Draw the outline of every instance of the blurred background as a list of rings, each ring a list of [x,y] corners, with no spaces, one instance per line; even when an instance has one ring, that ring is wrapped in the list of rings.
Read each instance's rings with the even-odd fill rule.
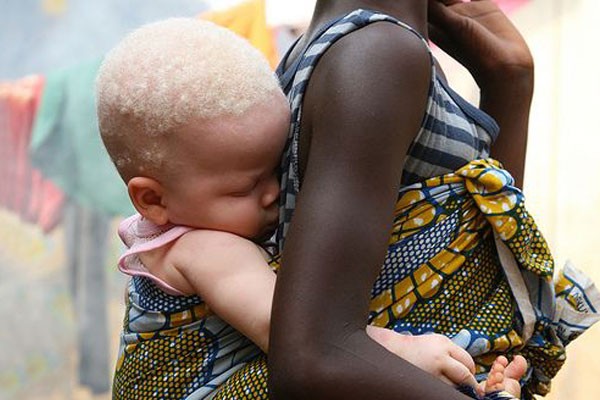
[[[144,23],[174,16],[208,18],[235,30],[261,49],[275,67],[277,60],[307,24],[315,0],[105,0],[97,2],[82,0],[0,0],[0,289],[0,320],[4,321],[0,334],[0,399],[110,399],[110,381],[118,346],[118,334],[122,323],[124,279],[116,270],[116,259],[122,248],[115,235],[119,219],[132,212],[124,187],[103,151],[97,134],[93,98],[93,80],[101,58],[126,33]],[[600,104],[600,55],[597,50],[600,37],[600,3],[596,0],[498,0],[528,41],[536,61],[536,89],[531,117],[525,189],[529,207],[550,243],[559,267],[568,259],[600,283],[600,236],[597,232],[600,225],[600,186],[597,182],[600,171],[600,126],[595,120]],[[590,400],[600,398],[600,388],[595,381],[600,374],[600,326],[595,326],[569,347],[567,363],[556,379],[549,399]],[[454,87],[467,98],[477,103],[477,89],[467,73],[444,54],[436,53]]]

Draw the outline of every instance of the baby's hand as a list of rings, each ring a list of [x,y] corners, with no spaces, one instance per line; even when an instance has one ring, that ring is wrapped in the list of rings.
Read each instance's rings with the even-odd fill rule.
[[[437,334],[431,334],[416,336],[402,335],[388,329],[371,326],[367,326],[367,334],[374,340],[391,352],[401,357],[414,365],[447,383],[455,386],[464,385],[476,388],[477,384],[475,377],[475,365],[471,356],[463,349],[455,344],[445,336]]]

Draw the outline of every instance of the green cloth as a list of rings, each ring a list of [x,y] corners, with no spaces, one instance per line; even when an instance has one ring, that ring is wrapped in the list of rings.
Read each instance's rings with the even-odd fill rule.
[[[104,147],[99,134],[95,104],[95,78],[100,65],[100,60],[95,60],[47,75],[41,102],[34,123],[30,148],[31,162],[77,203],[109,215],[131,215],[134,211],[130,202],[125,185],[119,176]]]

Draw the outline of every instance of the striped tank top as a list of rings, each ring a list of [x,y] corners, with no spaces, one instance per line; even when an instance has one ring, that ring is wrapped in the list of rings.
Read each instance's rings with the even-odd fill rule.
[[[433,57],[431,54],[431,80],[426,109],[420,129],[409,148],[408,153],[398,155],[405,158],[401,184],[406,185],[418,182],[431,177],[445,174],[455,170],[470,161],[489,157],[491,145],[499,133],[499,127],[491,117],[468,102],[450,88],[437,73]],[[281,83],[291,105],[292,115],[288,138],[281,165],[280,225],[277,234],[278,249],[283,250],[284,242],[295,207],[297,195],[300,189],[299,168],[299,138],[304,95],[313,71],[323,54],[338,40],[348,34],[373,23],[387,22],[396,24],[415,34],[423,42],[425,47],[431,52],[427,42],[419,33],[409,26],[388,15],[368,10],[358,9],[325,25],[302,54],[286,69],[287,61],[292,49],[288,51],[277,70]]]

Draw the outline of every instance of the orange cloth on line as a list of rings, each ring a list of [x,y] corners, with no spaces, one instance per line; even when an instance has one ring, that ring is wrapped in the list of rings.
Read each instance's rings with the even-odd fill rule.
[[[274,70],[279,60],[273,34],[272,29],[267,26],[266,17],[266,7],[265,0],[248,0],[228,9],[220,11],[210,11],[201,15],[200,17],[232,30],[239,35],[247,39],[251,44],[262,52],[268,60]]]

